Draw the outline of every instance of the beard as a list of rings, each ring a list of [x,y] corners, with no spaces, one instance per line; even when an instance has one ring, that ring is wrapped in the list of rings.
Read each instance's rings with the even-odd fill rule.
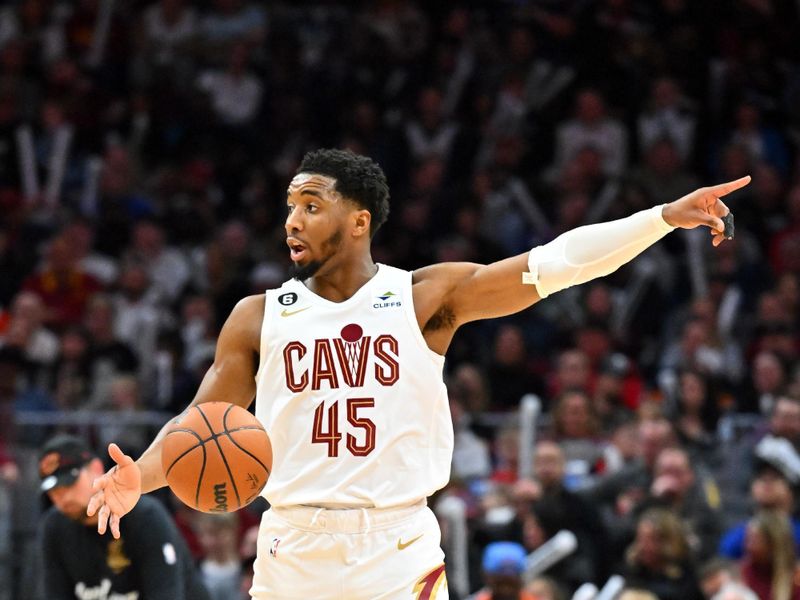
[[[321,245],[320,249],[326,256],[319,260],[313,260],[304,265],[293,263],[291,270],[291,274],[293,278],[301,282],[315,275],[332,257],[336,252],[340,246],[343,238],[342,230],[340,229],[335,232],[326,240]]]

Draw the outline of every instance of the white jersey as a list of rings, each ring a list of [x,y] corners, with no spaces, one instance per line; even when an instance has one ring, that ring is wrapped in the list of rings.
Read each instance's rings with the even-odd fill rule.
[[[441,375],[445,358],[429,349],[418,326],[413,305],[410,272],[379,264],[377,274],[350,298],[338,304],[319,297],[297,280],[286,281],[280,289],[267,291],[261,338],[260,364],[257,375],[256,414],[270,435],[273,451],[273,469],[263,494],[272,506],[312,505],[330,507],[392,507],[415,503],[448,483],[453,446],[453,431],[446,389]]]

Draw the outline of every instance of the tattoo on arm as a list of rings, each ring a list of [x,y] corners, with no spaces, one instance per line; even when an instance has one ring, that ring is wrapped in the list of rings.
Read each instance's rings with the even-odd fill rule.
[[[425,325],[424,331],[434,331],[442,329],[452,329],[455,324],[455,314],[451,306],[447,304],[443,304],[439,309],[428,321]]]

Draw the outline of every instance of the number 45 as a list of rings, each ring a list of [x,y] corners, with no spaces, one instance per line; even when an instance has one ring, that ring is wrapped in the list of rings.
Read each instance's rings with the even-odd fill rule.
[[[365,439],[363,444],[358,443],[356,436],[348,433],[346,437],[346,447],[353,456],[366,456],[374,449],[376,429],[375,423],[371,419],[357,416],[358,409],[374,407],[374,398],[351,398],[346,400],[347,412],[347,420],[353,427],[363,429],[365,433]],[[325,425],[326,410],[322,401],[315,410],[311,443],[327,443],[328,457],[337,457],[339,443],[342,438],[338,424],[338,400],[327,408],[327,429]]]

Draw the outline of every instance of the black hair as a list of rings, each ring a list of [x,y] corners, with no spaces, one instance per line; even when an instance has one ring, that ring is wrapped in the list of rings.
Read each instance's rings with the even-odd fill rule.
[[[389,212],[389,187],[385,174],[379,165],[368,157],[356,154],[348,150],[328,149],[321,149],[309,152],[305,155],[296,173],[313,173],[330,177],[336,179],[335,190],[343,196],[371,213],[370,237],[373,237],[381,225],[387,220]]]

